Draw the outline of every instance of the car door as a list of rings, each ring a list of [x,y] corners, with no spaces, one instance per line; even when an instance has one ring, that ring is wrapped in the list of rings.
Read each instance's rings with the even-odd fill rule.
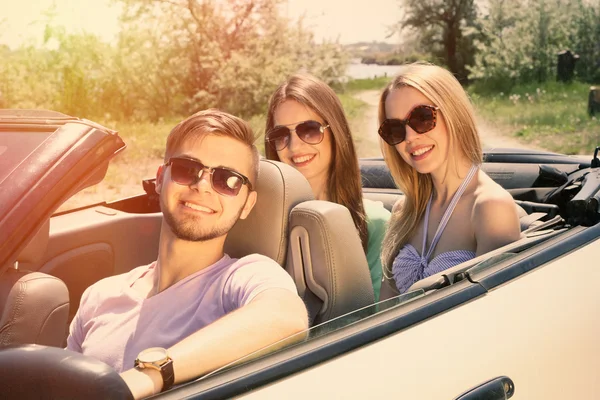
[[[385,398],[452,399],[474,387],[499,377],[509,377],[514,383],[514,399],[530,399],[599,398],[600,386],[597,375],[600,370],[600,297],[596,285],[600,278],[600,269],[594,260],[600,249],[597,232],[589,232],[588,242],[514,279],[501,283],[497,271],[488,271],[472,277],[473,283],[492,287],[483,295],[382,339],[248,393],[240,398]]]
[[[14,263],[19,252],[24,248],[31,237],[48,219],[61,203],[74,193],[101,180],[105,173],[109,160],[126,146],[116,133],[88,121],[80,120],[58,113],[30,110],[0,110],[0,147],[6,155],[2,158],[0,178],[0,207],[2,211],[0,215],[0,272]]]

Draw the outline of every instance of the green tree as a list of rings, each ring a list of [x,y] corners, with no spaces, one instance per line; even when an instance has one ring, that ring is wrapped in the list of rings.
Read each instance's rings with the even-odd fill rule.
[[[593,3],[582,0],[573,0],[574,15],[570,22],[569,39],[570,43],[576,43],[573,47],[575,51],[579,54],[580,58],[576,66],[576,72],[579,78],[586,81],[600,83],[600,2]]]
[[[215,0],[121,0],[125,5],[124,26],[121,42],[123,76],[127,76],[133,93],[139,93],[152,104],[154,117],[175,113],[186,114],[208,107],[218,107],[243,116],[249,116],[263,111],[273,90],[288,74],[304,69],[332,83],[345,72],[346,58],[341,46],[335,43],[316,45],[312,36],[301,24],[293,24],[279,13],[282,0],[230,0],[226,2]]]
[[[111,110],[107,109],[103,105],[104,87],[113,70],[114,50],[107,44],[102,42],[96,36],[89,34],[67,34],[64,28],[47,25],[45,32],[44,41],[47,47],[38,51],[37,58],[46,60],[47,70],[49,74],[48,79],[53,89],[53,108],[65,113],[90,118],[102,117]]]
[[[397,30],[403,30],[408,29],[411,33],[416,35],[422,51],[430,52],[433,56],[443,61],[450,71],[454,73],[461,82],[466,82],[468,77],[467,67],[473,64],[474,40],[478,33],[478,26],[477,19],[478,11],[474,0],[402,0],[401,5],[405,16],[397,26]]]
[[[598,7],[582,0],[489,0],[488,12],[481,18],[482,36],[475,42],[477,50],[474,64],[470,69],[470,77],[484,82],[489,89],[507,91],[515,84],[536,81],[541,83],[556,76],[557,53],[567,48],[582,55],[578,67],[580,78],[590,80],[598,69],[598,61],[600,38],[600,29]]]
[[[316,43],[311,33],[299,22],[295,24],[279,15],[281,0],[118,0],[125,4],[118,44],[110,45],[89,34],[70,34],[52,22],[55,10],[49,9],[45,22],[46,28],[42,47],[23,46],[14,50],[0,46],[0,101],[3,107],[30,108],[47,108],[73,115],[101,121],[114,120],[157,120],[167,117],[187,115],[200,109],[217,107],[245,117],[264,112],[270,95],[275,88],[289,74],[302,70],[313,73],[333,85],[344,73],[348,58],[339,43]]]

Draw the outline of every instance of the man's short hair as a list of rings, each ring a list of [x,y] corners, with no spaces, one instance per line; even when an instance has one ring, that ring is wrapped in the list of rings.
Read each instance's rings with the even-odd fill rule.
[[[256,138],[249,124],[245,121],[237,117],[217,109],[208,109],[196,113],[176,125],[171,131],[167,139],[165,157],[166,162],[183,142],[191,137],[199,137],[208,134],[231,137],[247,145],[252,154],[252,169],[249,178],[253,186],[256,187],[259,165],[259,152],[254,143]]]

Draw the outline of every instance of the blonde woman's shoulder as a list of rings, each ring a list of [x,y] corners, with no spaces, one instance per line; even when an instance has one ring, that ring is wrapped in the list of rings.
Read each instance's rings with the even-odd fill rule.
[[[480,182],[474,194],[473,212],[472,216],[475,236],[477,243],[477,249],[476,254],[480,255],[510,243],[520,238],[520,225],[513,197],[508,192],[486,175]]]

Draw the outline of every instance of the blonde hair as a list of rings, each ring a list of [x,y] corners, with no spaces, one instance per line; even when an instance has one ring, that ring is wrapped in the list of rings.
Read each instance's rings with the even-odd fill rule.
[[[332,157],[329,167],[327,187],[329,200],[342,205],[348,209],[359,234],[364,249],[367,250],[368,236],[366,218],[362,198],[362,189],[361,178],[357,155],[355,150],[349,125],[341,103],[334,91],[325,83],[308,74],[297,74],[290,77],[276,89],[269,102],[265,132],[269,132],[275,125],[274,114],[278,106],[287,100],[293,100],[307,107],[313,111],[328,124],[333,136],[332,145]],[[265,154],[268,159],[280,161],[277,152],[266,139],[265,134]]]
[[[458,81],[449,71],[431,64],[416,63],[403,66],[400,72],[381,94],[378,115],[380,124],[386,119],[385,104],[387,97],[391,91],[403,87],[410,87],[419,91],[438,107],[447,128],[450,153],[449,157],[453,158],[452,150],[458,150],[458,154],[473,164],[478,165],[482,163],[482,147],[476,127],[473,107],[466,93]],[[381,149],[386,163],[396,184],[404,194],[404,201],[399,207],[395,207],[382,244],[382,260],[383,274],[387,279],[391,279],[392,264],[401,247],[414,235],[433,190],[433,183],[430,174],[420,174],[403,160],[395,147],[388,144],[380,138]]]

